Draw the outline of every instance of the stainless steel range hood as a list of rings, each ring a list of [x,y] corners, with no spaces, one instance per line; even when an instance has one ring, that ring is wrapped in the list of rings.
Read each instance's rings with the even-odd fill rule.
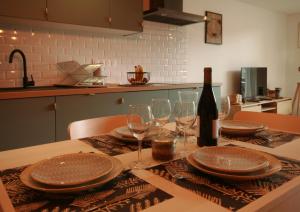
[[[197,23],[206,21],[204,16],[187,13],[183,12],[183,0],[143,0],[144,16],[144,20],[145,20],[164,23],[181,26]]]

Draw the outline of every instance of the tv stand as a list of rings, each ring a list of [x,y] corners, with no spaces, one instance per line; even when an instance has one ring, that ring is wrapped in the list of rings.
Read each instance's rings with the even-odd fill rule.
[[[286,98],[282,98],[267,100],[260,100],[257,102],[246,101],[244,104],[232,105],[231,106],[231,115],[233,116],[234,113],[240,111],[246,111],[261,112],[265,112],[281,114],[291,114],[292,110],[292,99],[290,98],[284,97]]]

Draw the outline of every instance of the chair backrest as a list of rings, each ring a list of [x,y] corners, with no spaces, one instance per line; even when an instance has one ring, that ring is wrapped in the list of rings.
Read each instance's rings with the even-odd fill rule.
[[[87,137],[96,136],[102,134],[107,133],[116,128],[122,126],[127,125],[127,115],[116,115],[114,116],[110,116],[95,118],[77,121],[70,123],[68,127],[69,138],[71,139],[75,139]]]
[[[260,123],[265,124],[268,128],[281,131],[300,134],[300,117],[296,116],[289,115],[285,115],[270,113],[256,112],[240,111],[236,113],[235,112],[233,119],[236,120],[246,121]]]

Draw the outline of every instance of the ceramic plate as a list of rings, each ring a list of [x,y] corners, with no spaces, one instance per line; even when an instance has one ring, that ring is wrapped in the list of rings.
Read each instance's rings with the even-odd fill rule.
[[[113,164],[113,168],[112,171],[105,175],[101,177],[87,183],[78,185],[65,187],[57,186],[53,186],[40,183],[32,179],[31,174],[31,173],[35,167],[35,165],[30,166],[25,169],[21,174],[20,176],[20,180],[27,186],[33,189],[45,192],[52,193],[74,193],[83,191],[98,187],[99,187],[112,180],[118,176],[123,170],[123,166],[120,160],[112,157],[111,158]]]
[[[264,168],[269,165],[269,161],[265,157],[260,154],[256,154],[256,152],[244,148],[236,147],[231,147],[221,146],[219,147],[205,147],[201,148],[193,153],[192,156],[195,161],[201,165],[213,170],[230,173],[244,173],[256,171]]]
[[[138,140],[132,136],[124,136],[117,132],[117,130],[120,128],[115,128],[117,129],[112,130],[110,133],[111,136],[119,140],[121,140],[125,142],[137,142]],[[144,138],[143,141],[149,141],[153,138],[150,136],[148,136]],[[151,134],[153,135],[156,133]]]
[[[228,180],[239,181],[254,180],[264,178],[276,173],[276,172],[280,171],[282,167],[280,161],[274,157],[270,155],[265,153],[260,152],[256,154],[260,154],[266,158],[269,162],[269,166],[264,169],[262,169],[258,171],[242,174],[236,173],[231,173],[219,172],[215,170],[213,170],[201,165],[195,161],[192,155],[191,153],[187,158],[188,163],[198,170],[207,174],[226,179]]]
[[[249,134],[253,134],[259,131],[264,129],[265,126],[263,124],[246,122],[233,120],[223,120],[220,122],[221,126],[221,131],[226,133],[233,134],[240,134],[238,135],[245,134],[243,135]]]
[[[123,137],[128,138],[126,137],[133,138],[134,138],[132,134],[129,130],[127,126],[123,126],[123,127],[116,128],[115,131],[120,135]],[[153,129],[155,130],[151,130],[146,137],[146,138],[149,137],[154,136],[158,133],[158,129]]]
[[[32,170],[31,177],[38,182],[50,185],[59,186],[66,186],[82,184],[103,176],[110,172],[113,168],[113,164],[111,158],[106,156],[97,154],[89,153],[75,153],[73,154],[68,154],[55,157],[50,159],[44,160],[36,164]]]

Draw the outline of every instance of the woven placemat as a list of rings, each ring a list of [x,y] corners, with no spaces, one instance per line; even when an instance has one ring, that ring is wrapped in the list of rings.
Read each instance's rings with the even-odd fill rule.
[[[253,144],[271,148],[274,148],[279,146],[290,142],[296,139],[300,138],[300,136],[299,135],[283,132],[267,130],[264,130],[252,135],[240,136],[232,135],[224,133],[221,134],[223,138],[233,140],[245,142]]]
[[[18,167],[20,168],[8,169],[0,172],[0,176],[12,203],[16,211],[111,211],[130,212],[139,211],[174,197],[169,194],[159,189],[130,173],[123,173],[113,180],[100,188],[94,189],[88,191],[75,194],[50,194],[34,190],[25,186],[19,179],[20,173],[27,167]]]
[[[233,211],[237,210],[243,207],[275,189],[294,178],[300,175],[300,162],[279,157],[278,159],[282,162],[282,170],[279,172],[269,177],[257,180],[240,182],[236,181],[232,182],[200,172],[194,168],[184,159],[180,159],[169,162],[150,168],[149,171],[193,192],[206,199],[223,207]],[[168,166],[174,169],[178,173],[186,177],[185,179],[175,179],[167,172],[166,168]]]
[[[111,136],[107,135],[100,135],[102,136],[97,136],[88,138],[80,139],[80,140],[93,147],[111,156],[113,156],[130,152],[137,151],[138,149],[138,143],[136,142],[128,142],[119,140]],[[143,141],[142,143],[142,147],[145,148],[150,148],[151,146],[151,141]]]

